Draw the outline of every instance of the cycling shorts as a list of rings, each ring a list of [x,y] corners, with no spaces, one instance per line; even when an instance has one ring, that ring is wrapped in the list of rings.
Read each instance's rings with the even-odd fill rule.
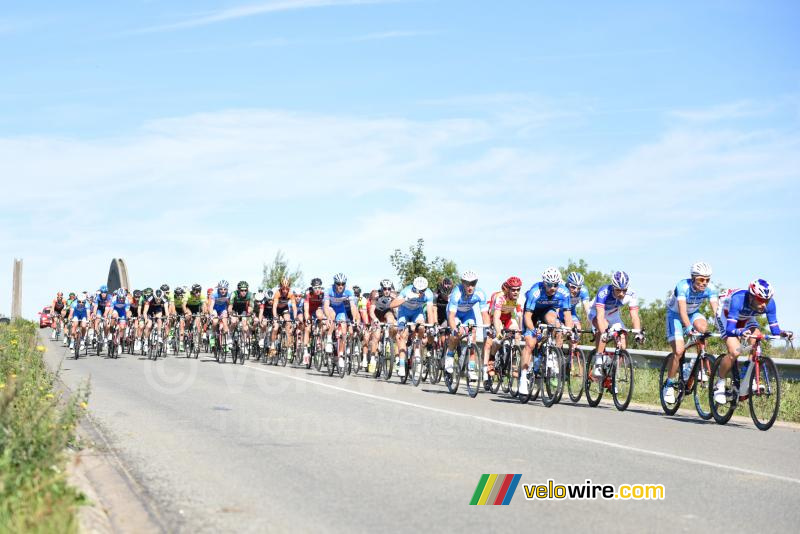
[[[470,309],[469,311],[461,312],[457,312],[455,317],[456,321],[456,324],[462,324],[466,325],[473,324],[477,324],[477,319],[474,312],[474,309]]]
[[[397,321],[398,325],[402,325],[407,323],[425,322],[425,315],[422,309],[416,310],[410,310],[400,307],[398,310],[398,314]]]
[[[678,338],[683,339],[683,325],[679,314],[668,310],[666,318],[666,322],[667,340],[671,342]],[[695,312],[689,315],[690,324],[693,325],[697,319],[705,319],[705,316],[699,312]]]
[[[78,310],[76,309],[73,313],[73,319],[72,319],[74,322],[87,320],[87,311],[86,309],[82,310]]]

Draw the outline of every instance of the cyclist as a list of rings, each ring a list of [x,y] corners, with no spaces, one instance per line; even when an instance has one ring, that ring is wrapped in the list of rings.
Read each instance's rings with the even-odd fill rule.
[[[306,323],[310,324],[314,321],[322,321],[325,317],[323,309],[324,291],[321,278],[312,278],[311,285],[306,293],[305,302],[306,313],[305,318]],[[303,331],[303,339],[304,347],[303,360],[304,366],[308,364],[310,356],[308,347],[309,347],[311,329],[305,325],[302,325]]]
[[[111,296],[108,291],[108,287],[106,285],[102,285],[99,289],[94,301],[92,313],[94,320],[94,328],[97,332],[102,317],[103,318],[107,308],[110,308],[111,304]],[[109,325],[106,321],[103,328],[106,338],[108,337],[109,329]]]
[[[488,391],[491,386],[488,377],[494,376],[494,361],[495,355],[501,344],[500,339],[503,330],[519,330],[520,318],[522,310],[518,300],[522,282],[518,276],[511,276],[501,285],[501,290],[492,294],[489,300],[489,313],[495,332],[487,331],[487,337],[484,347],[484,361],[483,372],[486,377],[485,387]],[[486,350],[486,345],[489,345],[489,350]]]
[[[68,318],[71,312],[72,304],[76,301],[77,297],[74,292],[70,292],[66,300],[66,305],[62,313],[62,318],[65,323],[64,327],[65,330],[70,328],[70,325],[68,321]],[[63,345],[65,346],[69,344],[72,337],[65,332],[63,336]]]
[[[333,284],[325,294],[323,302],[323,310],[329,321],[325,328],[326,336],[326,340],[325,349],[326,353],[333,353],[332,335],[335,327],[338,331],[342,324],[348,321],[348,315],[346,310],[350,308],[350,316],[357,322],[359,316],[354,296],[351,290],[346,288],[347,277],[342,273],[337,273],[333,278]],[[343,366],[343,357],[340,354],[338,362],[339,367]],[[352,326],[347,326],[348,332],[352,332]]]
[[[245,281],[240,281],[237,285],[237,290],[231,297],[228,308],[228,313],[230,317],[231,328],[235,330],[236,326],[240,321],[239,315],[243,315],[241,322],[241,327],[246,339],[249,333],[249,323],[248,316],[252,313],[253,307],[253,296],[249,291],[249,284]],[[249,353],[249,343],[244,343],[242,349],[246,355]]]
[[[553,267],[549,267],[542,274],[542,281],[533,284],[526,294],[523,319],[525,328],[524,337],[525,346],[522,351],[521,366],[523,370],[528,368],[534,351],[540,339],[537,330],[538,324],[543,323],[554,326],[562,326],[559,315],[563,310],[564,324],[567,328],[573,328],[572,315],[570,309],[570,295],[567,289],[562,286],[562,279],[560,271]],[[520,393],[528,394],[528,386],[527,373],[520,374],[519,389]],[[562,346],[562,335],[559,331],[556,335],[556,342],[558,346]],[[545,365],[553,366],[554,362],[548,361]]]
[[[718,404],[726,404],[727,400],[725,393],[725,377],[733,364],[733,360],[743,353],[739,338],[747,334],[751,336],[749,341],[751,345],[755,343],[755,339],[763,336],[756,318],[761,315],[766,315],[770,332],[774,336],[781,336],[791,341],[794,333],[780,328],[777,317],[776,305],[774,299],[774,290],[768,282],[762,279],[756,279],[749,285],[748,289],[728,290],[721,296],[716,317],[717,327],[726,343],[727,352],[719,364],[717,379],[714,390],[714,401]]]
[[[210,297],[208,306],[212,319],[212,332],[217,333],[218,326],[221,325],[221,331],[227,334],[229,333],[228,318],[228,309],[230,300],[230,296],[228,291],[229,283],[224,279],[219,281],[216,291]],[[227,345],[231,347],[232,343],[230,336],[227,336]]]
[[[130,304],[127,293],[124,288],[119,288],[115,293],[110,310],[110,326],[117,322],[118,326],[114,333],[114,340],[118,350],[118,354],[122,354],[123,348],[120,339],[127,325],[128,311],[130,308]]]
[[[393,310],[391,305],[394,300],[394,284],[388,279],[384,279],[379,282],[380,290],[374,301],[368,308],[369,320],[374,327],[370,329],[368,345],[368,351],[370,356],[369,365],[370,373],[376,364],[376,356],[381,334],[381,329],[376,326],[387,323],[393,325],[396,323]]]
[[[81,337],[85,339],[90,311],[87,294],[84,292],[74,301],[70,310],[69,319],[72,325],[71,333],[72,335],[69,345],[70,350],[73,346],[73,340],[77,337],[78,327],[80,325]]]
[[[130,318],[133,323],[135,330],[135,334],[134,351],[139,351],[141,348],[141,339],[143,328],[143,316],[141,312],[143,307],[142,296],[142,291],[137,289],[129,296],[129,310]]]
[[[161,331],[163,319],[168,310],[168,302],[163,292],[160,288],[153,291],[148,288],[143,295],[143,307],[142,316],[145,317],[145,351],[149,350],[149,343],[150,333],[152,329],[154,318],[157,322],[157,328]]]
[[[280,319],[285,322],[284,327],[287,333],[288,339],[292,339],[293,329],[293,324],[289,321],[293,321],[297,315],[297,308],[296,297],[294,293],[291,289],[289,279],[284,277],[280,281],[278,291],[275,295],[273,300],[272,309],[273,316]],[[271,336],[270,351],[271,355],[275,353],[275,346],[278,334],[278,328],[273,327]]]
[[[258,344],[260,348],[264,348],[264,343],[267,333],[267,328],[272,320],[274,319],[273,311],[274,289],[268,289],[263,292],[263,298],[258,303],[259,309],[259,313],[258,317],[260,326],[260,332]]]
[[[415,323],[419,325],[413,330],[411,341],[415,336],[421,338],[424,333],[425,316],[433,317],[433,293],[428,287],[428,282],[426,278],[421,276],[415,278],[412,283],[401,290],[400,294],[392,301],[391,307],[397,310],[397,323],[398,327],[395,336],[397,346],[398,368],[398,376],[405,376],[406,370],[406,349],[408,338],[408,331],[406,327],[407,323]]]
[[[445,357],[445,372],[453,373],[454,353],[462,337],[467,334],[467,329],[462,326],[474,325],[478,322],[475,313],[475,307],[478,307],[484,325],[490,324],[487,299],[483,290],[477,287],[478,277],[475,272],[468,270],[462,273],[460,286],[454,288],[451,292],[446,310],[448,325],[453,332],[458,334],[450,337]],[[469,369],[470,374],[477,373],[477,369]],[[473,332],[473,341],[476,333]]]
[[[596,331],[602,333],[597,338],[595,344],[595,361],[592,375],[597,378],[603,376],[602,367],[604,361],[602,355],[609,337],[608,332],[622,330],[619,339],[619,348],[625,348],[627,344],[626,328],[620,316],[620,311],[623,306],[628,306],[632,322],[635,341],[640,342],[645,338],[641,332],[641,323],[638,311],[639,309],[638,300],[633,290],[629,288],[629,275],[623,271],[616,271],[612,276],[611,283],[601,287],[598,291],[589,314],[589,319]]]
[[[64,298],[63,292],[59,291],[56,297],[51,304],[51,314],[52,322],[51,326],[52,330],[51,337],[52,341],[56,339],[56,334],[63,319],[66,311],[66,302]]]
[[[454,286],[452,279],[448,277],[444,277],[438,284],[434,302],[434,318],[428,322],[442,326],[447,326],[448,322],[448,318],[447,307],[449,303],[449,298]]]
[[[667,373],[667,378],[662,393],[664,401],[671,404],[675,402],[675,395],[673,378],[679,370],[680,360],[685,351],[684,335],[691,335],[706,332],[708,327],[707,319],[700,313],[699,309],[705,300],[709,302],[715,317],[718,309],[718,289],[711,283],[712,267],[704,262],[695,262],[690,269],[690,278],[680,280],[670,294],[666,304],[667,309],[666,324],[667,339],[671,346],[673,354]]]
[[[575,331],[580,331],[582,327],[578,314],[578,304],[581,304],[586,316],[590,315],[591,301],[588,291],[584,285],[584,276],[577,272],[570,272],[567,277],[567,286],[570,296],[570,310],[572,317]],[[559,313],[559,319],[564,323],[564,314],[562,309]]]
[[[184,305],[187,298],[184,288],[179,286],[175,288],[172,299],[167,301],[169,302],[170,316],[173,316],[177,318],[179,334],[179,351],[184,351],[184,334],[186,325],[186,321],[184,315]],[[169,344],[166,346],[169,348]]]
[[[192,285],[189,293],[183,301],[182,310],[185,317],[185,321],[190,321],[194,315],[194,322],[197,332],[201,332],[201,315],[206,313],[206,299],[202,292],[202,286],[197,283]]]

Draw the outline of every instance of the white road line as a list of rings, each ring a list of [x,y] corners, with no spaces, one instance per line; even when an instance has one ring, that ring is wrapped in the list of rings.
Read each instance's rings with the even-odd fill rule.
[[[532,432],[623,450],[661,458],[721,469],[738,473],[762,477],[800,485],[800,479],[744,468],[652,450],[622,444],[568,433],[500,420],[483,416],[444,409],[352,390],[342,387],[324,383],[247,364],[245,367],[253,370],[350,394],[367,398],[396,404],[445,415],[469,418],[487,423],[525,430]]]

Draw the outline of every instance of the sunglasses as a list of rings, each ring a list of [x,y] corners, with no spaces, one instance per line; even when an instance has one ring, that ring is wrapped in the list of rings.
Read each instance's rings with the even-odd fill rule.
[[[762,304],[767,304],[769,301],[769,299],[765,299],[758,296],[753,296],[753,297],[757,303]]]
[[[520,292],[521,288],[509,288],[509,291],[512,292]]]
[[[557,283],[544,282],[545,287],[548,288],[553,288],[558,287],[559,284]]]
[[[466,286],[470,287],[474,287],[477,285],[477,281],[468,282],[464,281],[462,281],[463,285]]]
[[[710,277],[707,277],[698,276],[694,277],[694,280],[699,283],[709,283],[710,281]]]
[[[337,287],[343,287],[346,285],[343,283],[335,283],[337,284],[333,284]]]
[[[569,289],[572,289],[577,290],[581,288],[581,286],[578,286],[570,284],[568,285]]]
[[[620,293],[622,294],[626,294],[628,290],[627,289],[613,288],[614,292]]]

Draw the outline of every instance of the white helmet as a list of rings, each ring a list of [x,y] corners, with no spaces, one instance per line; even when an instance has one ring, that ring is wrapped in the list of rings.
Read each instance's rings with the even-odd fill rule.
[[[704,262],[695,262],[691,267],[690,271],[691,277],[699,276],[706,277],[711,277],[712,273],[712,269],[710,265]]]
[[[415,278],[412,283],[413,288],[418,292],[424,292],[428,287],[428,280],[424,277],[420,276]]]
[[[475,272],[471,270],[466,270],[468,271],[464,271],[461,275],[461,280],[465,282],[475,282],[478,280],[478,276]]]
[[[554,284],[562,284],[562,279],[561,274],[559,270],[553,267],[548,267],[542,274],[542,280],[547,283]]]

